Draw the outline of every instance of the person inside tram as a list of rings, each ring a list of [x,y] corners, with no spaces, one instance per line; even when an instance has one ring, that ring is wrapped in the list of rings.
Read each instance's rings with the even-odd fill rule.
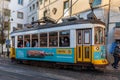
[[[26,45],[24,46],[29,47],[30,47],[30,43],[27,39],[26,41]]]
[[[68,47],[70,45],[69,38],[67,37],[61,37],[60,40],[60,46],[64,47]]]
[[[18,41],[18,47],[23,47],[23,42],[22,41]]]
[[[65,46],[69,46],[69,39],[70,38],[66,37],[64,39],[64,44]]]
[[[38,47],[38,41],[37,40],[33,40],[32,43],[32,47]]]

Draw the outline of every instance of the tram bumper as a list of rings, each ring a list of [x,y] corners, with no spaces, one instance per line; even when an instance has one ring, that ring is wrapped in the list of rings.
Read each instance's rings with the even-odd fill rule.
[[[104,60],[94,60],[93,63],[94,67],[98,67],[102,68],[106,67],[109,63],[107,59],[102,59]]]

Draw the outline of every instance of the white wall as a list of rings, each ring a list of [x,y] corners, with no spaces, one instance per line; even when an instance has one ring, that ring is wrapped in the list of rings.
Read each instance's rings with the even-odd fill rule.
[[[11,20],[10,19],[11,25],[10,23],[11,31],[13,31],[13,27],[17,27],[18,22],[19,23],[22,24],[26,24],[27,22],[27,9],[28,1],[30,0],[24,0],[23,5],[19,5],[18,2],[18,0],[11,0],[9,6],[10,11],[11,9],[11,14],[10,18],[14,20],[13,21]],[[19,12],[23,12],[24,16],[23,19],[19,19],[17,18],[17,14],[18,10]]]

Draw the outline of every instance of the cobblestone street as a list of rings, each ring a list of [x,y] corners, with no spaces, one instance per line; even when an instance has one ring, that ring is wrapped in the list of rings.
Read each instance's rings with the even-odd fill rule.
[[[48,68],[38,67],[27,65],[19,64],[11,63],[9,59],[7,58],[0,58],[0,80],[120,80],[120,75],[119,77],[120,72],[120,68],[117,70],[114,69],[110,66],[108,66],[106,70],[104,71],[106,72],[94,70],[81,70],[77,71],[75,70],[59,69],[54,69]]]

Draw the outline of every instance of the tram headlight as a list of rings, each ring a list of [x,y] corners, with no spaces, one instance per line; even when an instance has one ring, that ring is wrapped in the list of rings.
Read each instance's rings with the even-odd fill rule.
[[[96,51],[99,51],[99,47],[96,47]]]
[[[95,52],[99,52],[100,51],[100,47],[99,46],[95,46],[94,49]]]

